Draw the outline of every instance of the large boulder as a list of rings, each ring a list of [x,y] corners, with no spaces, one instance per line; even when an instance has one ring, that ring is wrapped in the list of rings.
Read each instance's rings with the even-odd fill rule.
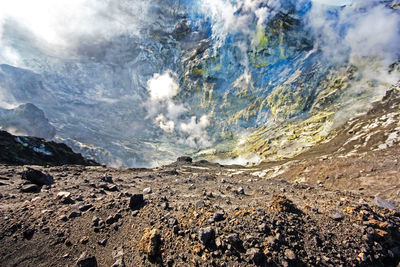
[[[97,261],[95,257],[86,252],[83,252],[79,258],[76,263],[77,267],[97,267]]]
[[[28,180],[33,183],[39,185],[50,185],[54,183],[53,177],[47,174],[45,174],[38,170],[33,169],[28,167],[22,174],[22,179]]]

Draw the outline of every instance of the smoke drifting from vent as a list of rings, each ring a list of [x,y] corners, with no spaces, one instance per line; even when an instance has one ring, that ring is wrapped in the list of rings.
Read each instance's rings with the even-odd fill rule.
[[[331,1],[315,1],[308,15],[308,25],[315,38],[315,42],[319,49],[323,51],[327,60],[334,62],[342,62],[351,59],[363,57],[375,57],[387,66],[400,58],[400,11],[391,8],[385,4],[378,1],[371,0],[367,1],[363,0],[356,0],[345,7],[346,1],[339,1],[337,5],[342,7],[332,7]]]
[[[150,95],[148,100],[145,105],[148,111],[148,115],[159,128],[179,143],[194,148],[205,148],[213,144],[207,132],[207,128],[210,124],[209,119],[207,115],[203,115],[199,119],[195,116],[188,117],[186,114],[190,109],[183,104],[175,103],[174,98],[179,92],[179,86],[177,82],[177,74],[169,70],[161,74],[156,73],[147,83],[147,88]]]

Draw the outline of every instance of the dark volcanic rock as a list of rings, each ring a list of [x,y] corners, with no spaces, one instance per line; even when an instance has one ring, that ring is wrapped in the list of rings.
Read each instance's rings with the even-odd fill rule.
[[[41,138],[21,136],[14,136],[5,131],[0,131],[0,163],[23,165],[49,165],[56,166],[68,164],[83,165],[98,165],[95,161],[84,159],[81,154],[74,153],[71,148],[64,144],[51,141],[50,143]]]
[[[24,238],[29,240],[33,237],[35,230],[31,228],[27,228],[29,229],[26,229],[23,233]]]
[[[187,25],[187,21],[185,20],[181,20],[176,26],[173,32],[173,37],[177,40],[182,40],[191,30],[189,26]]]
[[[22,174],[22,178],[30,181],[35,184],[40,185],[50,185],[54,183],[54,182],[53,178],[49,175],[45,174],[38,170],[33,169],[28,167]]]
[[[265,256],[264,253],[259,250],[261,249],[254,248],[250,248],[246,253],[249,257],[250,261],[255,263],[257,265],[262,265],[265,259],[264,260]]]
[[[136,210],[141,208],[144,204],[143,194],[133,194],[130,198],[129,205],[130,209]]]
[[[222,211],[216,211],[218,212],[214,213],[213,218],[213,220],[217,222],[220,221],[224,220],[224,212]]]
[[[341,211],[337,210],[331,210],[330,213],[330,217],[334,220],[339,221],[343,219],[344,219],[344,215]]]
[[[202,244],[206,246],[211,244],[214,242],[215,236],[215,231],[213,228],[209,227],[205,228],[200,228],[198,232],[198,237]]]
[[[227,238],[228,243],[229,243],[235,247],[240,247],[242,245],[242,241],[240,239],[239,235],[236,233],[234,233],[227,236]]]
[[[192,163],[192,158],[187,156],[181,156],[183,157],[179,157],[177,160],[178,163]]]
[[[79,258],[76,263],[77,267],[97,267],[97,261],[95,257],[91,255],[86,252],[83,252]]]
[[[72,218],[80,217],[82,214],[80,212],[76,212],[74,211],[70,213],[68,217],[69,218],[71,219]]]
[[[374,205],[384,208],[388,209],[397,210],[396,205],[390,201],[387,200],[379,197],[375,197],[372,203]]]
[[[41,187],[35,184],[30,184],[22,186],[21,191],[27,193],[36,193],[40,192],[41,188]]]

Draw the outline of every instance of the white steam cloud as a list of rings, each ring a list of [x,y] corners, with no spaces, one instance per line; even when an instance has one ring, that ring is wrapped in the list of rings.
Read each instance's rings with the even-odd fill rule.
[[[8,91],[1,87],[0,88],[0,108],[7,109],[12,109],[18,107],[20,103],[18,103],[15,99]]]
[[[328,60],[334,62],[342,62],[347,60],[348,52],[350,52],[350,58],[369,57],[375,57],[381,60],[383,64],[388,65],[399,59],[400,53],[400,16],[398,11],[389,8],[383,4],[378,3],[374,0],[355,0],[352,4],[345,1],[338,1],[336,5],[341,6],[347,4],[351,4],[341,8],[333,7],[337,15],[332,15],[332,8],[333,2],[329,0],[315,0],[308,17],[308,24],[310,29],[316,38],[316,44]]]
[[[147,87],[150,93],[150,96],[152,100],[157,101],[163,100],[167,100],[171,99],[178,94],[179,88],[179,86],[175,79],[177,79],[175,74],[169,71],[168,71],[161,75],[157,73],[153,75],[153,76],[147,83]]]
[[[263,23],[264,23],[274,16],[278,12],[280,5],[280,0],[242,0],[238,1],[228,0],[201,0],[200,11],[201,13],[212,21],[212,39],[213,37],[215,47],[217,48],[224,44],[226,38],[230,35],[239,33],[245,36],[244,40],[253,40],[256,34],[254,24],[255,20],[257,27],[261,27]],[[249,61],[247,56],[247,52],[249,49],[249,43],[246,41],[239,41],[233,44],[237,46],[242,55],[241,64],[245,67],[246,71],[249,69]]]
[[[23,67],[20,54],[3,40],[8,37],[7,33],[12,35],[15,29],[23,29],[25,33],[32,37],[31,44],[50,54],[65,56],[65,54],[74,55],[75,50],[83,43],[92,44],[110,39],[115,36],[123,34],[138,36],[144,21],[148,20],[147,12],[150,3],[146,1],[136,0],[121,0],[117,1],[109,0],[56,0],[1,0],[0,5],[0,63],[5,63],[10,65]],[[8,32],[5,31],[7,26]]]
[[[212,27],[213,37],[216,40],[224,41],[229,34],[239,33],[252,34],[252,25],[255,18],[258,25],[260,25],[275,15],[280,6],[280,0],[243,0],[239,1],[225,0],[203,0],[201,6],[201,12],[213,21]]]
[[[188,145],[192,147],[200,147],[202,148],[207,147],[213,145],[207,136],[207,132],[206,129],[209,125],[210,124],[208,116],[204,115],[197,121],[197,120],[196,116],[192,116],[189,122],[185,123],[186,122],[182,122],[180,126],[181,131],[186,134],[186,138],[183,141],[183,143]]]
[[[204,148],[212,145],[212,141],[207,132],[207,128],[210,124],[208,116],[203,114],[198,120],[196,116],[192,116],[188,119],[185,115],[189,109],[184,106],[183,104],[175,103],[174,98],[179,92],[179,85],[177,81],[177,75],[173,72],[169,70],[161,74],[156,73],[147,83],[147,87],[150,97],[145,105],[148,111],[149,116],[157,126],[167,134],[176,139],[177,142],[193,148]]]
[[[318,3],[327,5],[336,6],[342,6],[351,5],[353,2],[353,0],[311,0],[315,3]]]
[[[262,162],[262,158],[257,155],[254,155],[244,156],[241,155],[235,158],[221,159],[216,159],[212,161],[223,165],[240,165],[244,166],[249,165],[256,165]]]

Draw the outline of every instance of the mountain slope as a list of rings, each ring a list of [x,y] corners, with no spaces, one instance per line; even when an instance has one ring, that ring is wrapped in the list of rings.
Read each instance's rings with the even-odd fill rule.
[[[14,136],[4,131],[0,131],[0,162],[4,164],[23,165],[45,165],[56,166],[69,164],[80,165],[97,165],[96,162],[83,158],[81,154],[74,153],[67,145],[60,143],[48,142],[41,138],[22,136]]]

